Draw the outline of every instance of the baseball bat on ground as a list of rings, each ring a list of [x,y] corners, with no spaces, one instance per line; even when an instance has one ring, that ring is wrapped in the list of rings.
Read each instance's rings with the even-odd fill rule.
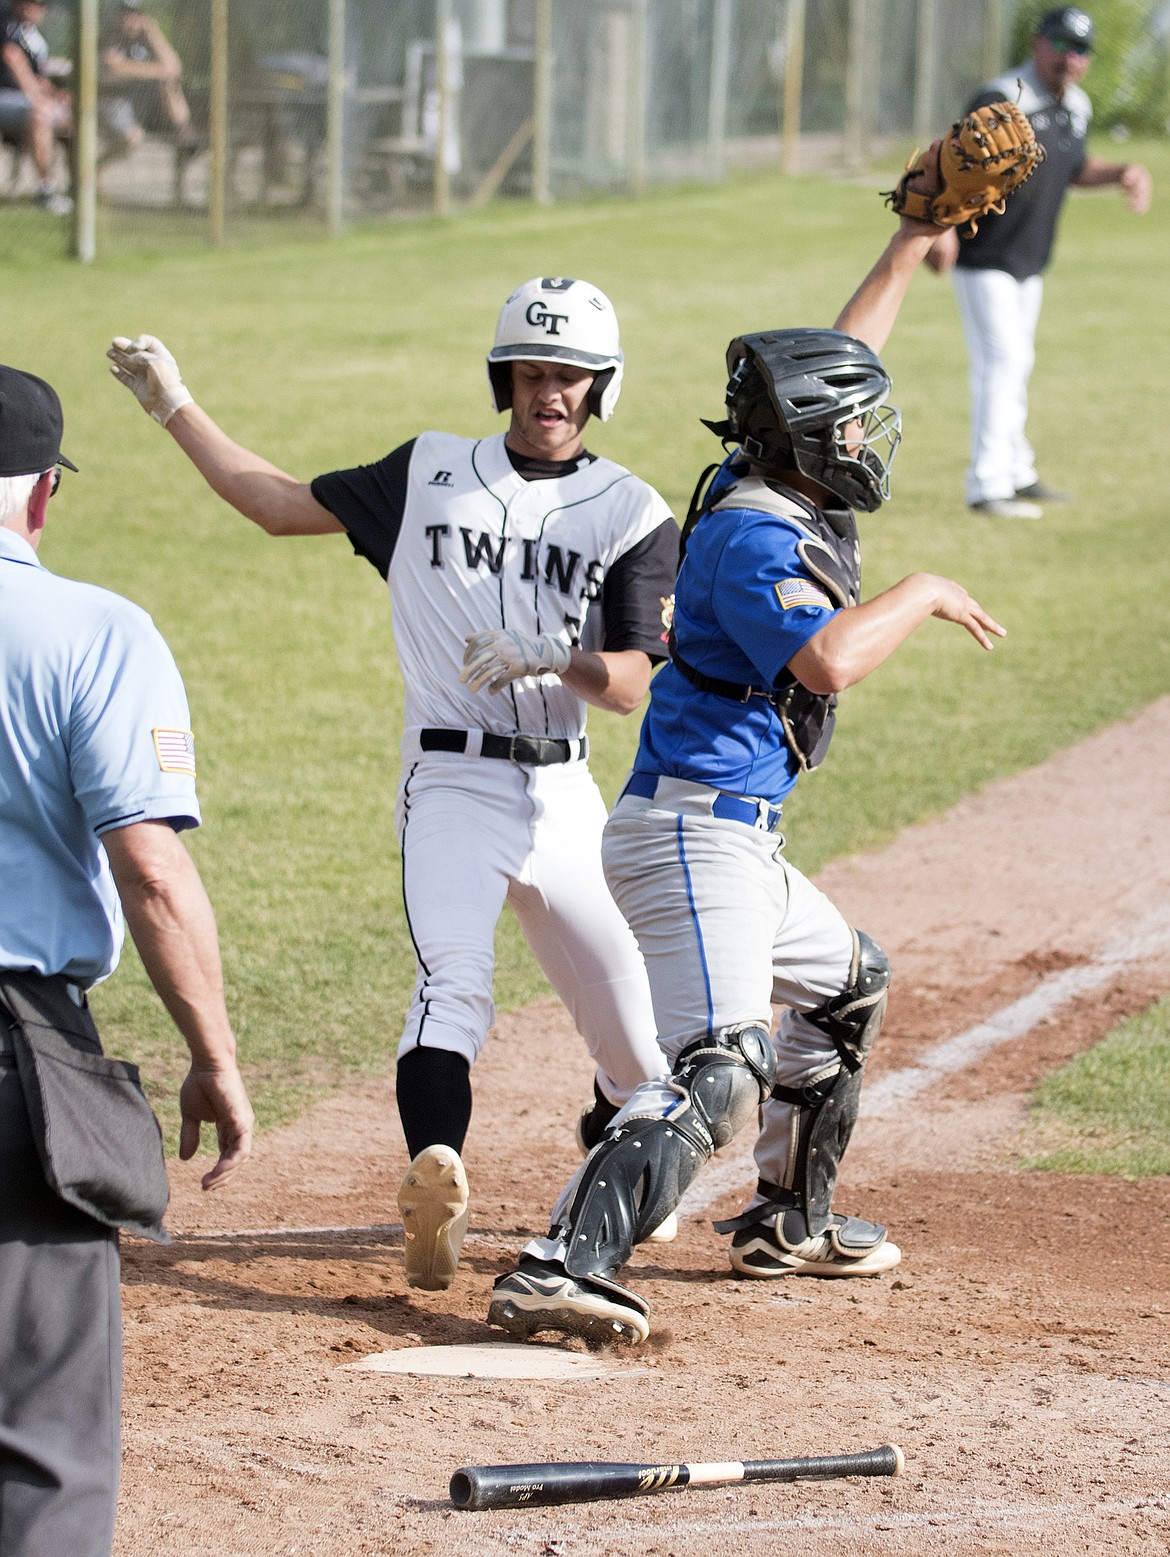
[[[715,1462],[667,1465],[634,1463],[574,1462],[473,1466],[456,1470],[450,1481],[450,1497],[456,1507],[467,1510],[542,1505],[647,1495],[698,1485],[712,1486],[749,1482],[788,1482],[858,1476],[870,1477],[899,1475],[904,1467],[904,1452],[896,1445],[884,1445],[865,1452],[829,1456],[740,1462]]]

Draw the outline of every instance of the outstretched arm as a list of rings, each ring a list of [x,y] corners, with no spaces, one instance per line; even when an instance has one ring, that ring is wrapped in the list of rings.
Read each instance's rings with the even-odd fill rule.
[[[1148,211],[1152,200],[1153,186],[1152,176],[1144,165],[1136,163],[1115,163],[1090,154],[1085,160],[1073,181],[1077,187],[1097,187],[1105,185],[1120,185],[1131,209],[1139,215]]]
[[[213,912],[193,861],[179,838],[166,821],[146,821],[108,831],[101,836],[131,932],[149,977],[191,1051],[191,1069],[180,1090],[181,1118],[180,1157],[188,1160],[198,1148],[202,1122],[212,1122],[216,1127],[220,1157],[202,1180],[204,1189],[216,1188],[240,1167],[250,1155],[253,1115],[236,1062],[236,1044],[225,1005],[218,940]]]
[[[1006,631],[955,581],[930,573],[916,573],[856,608],[840,611],[790,659],[788,668],[810,692],[825,695],[839,692],[863,679],[895,651],[929,617],[936,616],[964,627],[986,651],[993,647],[988,634],[1004,638]]]
[[[939,238],[942,229],[902,216],[898,228],[875,264],[837,318],[835,328],[862,341],[879,354],[889,337],[913,275]]]
[[[194,401],[169,350],[154,336],[141,336],[133,341],[117,336],[107,353],[113,375],[135,394],[144,409],[170,433],[216,493],[237,510],[272,535],[317,535],[344,532],[344,527],[312,495],[310,487],[232,440]]]

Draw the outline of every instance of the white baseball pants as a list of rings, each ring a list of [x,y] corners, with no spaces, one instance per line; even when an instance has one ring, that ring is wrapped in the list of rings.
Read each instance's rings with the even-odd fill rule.
[[[1034,339],[1042,301],[1043,281],[1039,275],[1020,281],[1002,270],[957,268],[952,272],[969,358],[970,414],[970,462],[966,479],[967,503],[1007,499],[1037,480],[1034,454],[1025,434],[1028,383],[1035,359]]]
[[[457,1052],[473,1065],[496,1015],[492,995],[495,926],[506,901],[513,908],[531,950],[571,1015],[597,1067],[597,1082],[610,1101],[621,1105],[640,1083],[669,1069],[655,1039],[655,1022],[645,970],[636,942],[608,891],[600,865],[600,842],[607,811],[584,761],[539,768],[446,752],[422,752],[406,738],[397,813],[403,868],[404,904],[418,962],[418,978],[398,1054],[422,1045]]]

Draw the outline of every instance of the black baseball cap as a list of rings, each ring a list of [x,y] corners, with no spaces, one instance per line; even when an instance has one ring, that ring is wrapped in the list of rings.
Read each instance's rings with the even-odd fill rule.
[[[60,452],[60,444],[63,427],[63,415],[59,397],[49,384],[36,376],[8,366],[0,365],[0,477],[40,474],[60,464],[75,472],[78,468]]]
[[[1074,6],[1064,6],[1050,9],[1041,16],[1035,28],[1035,35],[1054,43],[1063,43],[1081,52],[1089,52],[1093,49],[1095,37],[1093,20],[1086,12]]]

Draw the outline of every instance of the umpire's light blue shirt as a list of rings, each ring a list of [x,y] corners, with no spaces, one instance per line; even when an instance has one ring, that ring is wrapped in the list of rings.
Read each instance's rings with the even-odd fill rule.
[[[13,531],[0,525],[0,966],[66,976],[86,987],[109,975],[117,965],[125,933],[121,909],[104,850],[98,841],[103,832],[145,820],[168,820],[177,830],[200,825],[188,704],[177,666],[148,614],[107,590],[55,576],[41,565],[33,548]]]

